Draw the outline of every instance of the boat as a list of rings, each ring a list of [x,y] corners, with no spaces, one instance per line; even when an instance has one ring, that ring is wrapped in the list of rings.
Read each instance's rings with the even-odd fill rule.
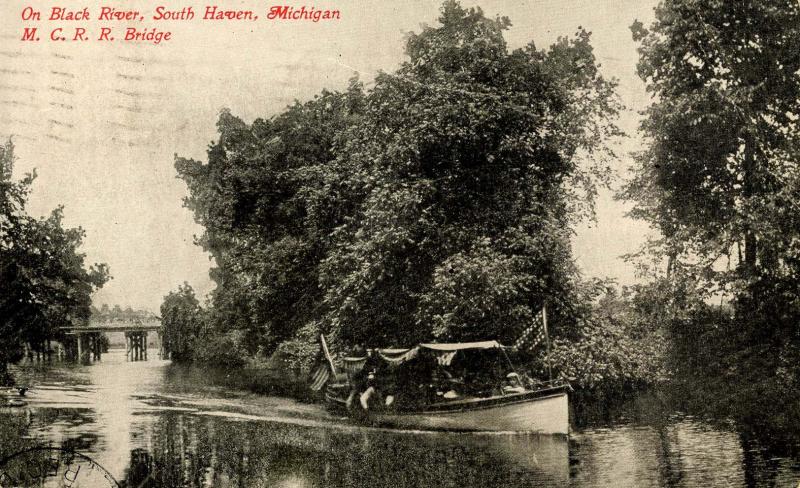
[[[372,349],[363,355],[346,357],[340,361],[343,372],[337,375],[334,363],[330,358],[331,378],[325,389],[325,401],[329,409],[376,425],[423,430],[524,432],[565,435],[569,433],[569,383],[557,381],[535,381],[515,371],[506,352],[510,348],[495,341],[464,343],[426,343],[405,349]],[[478,379],[480,374],[459,374],[472,366],[488,368],[494,358],[494,371],[484,371],[483,380]],[[416,376],[398,386],[398,381],[386,378]],[[408,390],[416,397],[418,401],[408,401]],[[498,374],[497,363],[505,367],[502,374]],[[323,351],[330,357],[323,341]],[[419,371],[432,374],[431,378]],[[401,401],[404,390],[406,401]]]

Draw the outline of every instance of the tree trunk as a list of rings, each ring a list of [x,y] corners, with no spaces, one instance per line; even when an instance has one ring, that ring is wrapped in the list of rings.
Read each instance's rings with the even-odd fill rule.
[[[666,278],[668,281],[671,277],[673,269],[677,255],[675,251],[670,251],[668,257],[666,273]]]
[[[746,138],[744,153],[743,178],[743,195],[746,204],[756,194],[755,189],[756,185],[755,181],[755,155],[754,142],[749,134]],[[758,250],[758,244],[757,239],[752,230],[750,223],[746,222],[744,227],[745,231],[744,241],[745,245],[744,254],[744,263],[748,271],[754,270],[756,265]]]

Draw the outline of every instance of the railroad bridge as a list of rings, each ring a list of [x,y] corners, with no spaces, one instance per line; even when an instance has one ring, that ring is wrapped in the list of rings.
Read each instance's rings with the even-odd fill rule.
[[[118,332],[124,333],[126,345],[126,360],[131,361],[146,361],[148,357],[148,332],[157,332],[159,339],[159,357],[163,358],[167,356],[164,346],[162,334],[162,325],[159,318],[139,319],[128,321],[119,320],[104,322],[90,321],[88,325],[62,328],[68,338],[75,339],[66,343],[67,355],[81,363],[85,363],[100,360],[103,349],[103,342],[101,338],[105,333]]]

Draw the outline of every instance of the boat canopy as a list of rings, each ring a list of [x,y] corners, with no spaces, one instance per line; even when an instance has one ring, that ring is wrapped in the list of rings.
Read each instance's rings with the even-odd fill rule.
[[[471,349],[487,349],[504,348],[499,342],[493,340],[491,341],[472,342],[460,343],[427,343],[421,344],[417,347],[438,351],[455,351]]]
[[[496,341],[488,341],[457,343],[423,343],[411,348],[394,348],[376,349],[372,352],[387,363],[397,366],[417,357],[421,351],[426,350],[434,353],[439,364],[446,366],[450,364],[458,351],[473,350],[504,349],[503,345]],[[368,356],[343,357],[344,370],[352,374],[360,371],[365,366]]]

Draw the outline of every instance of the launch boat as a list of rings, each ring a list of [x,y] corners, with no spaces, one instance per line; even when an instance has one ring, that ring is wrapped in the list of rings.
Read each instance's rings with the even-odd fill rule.
[[[346,357],[341,362],[342,373],[337,375],[333,360],[328,360],[333,374],[325,389],[325,400],[331,410],[377,425],[426,430],[531,432],[545,434],[569,434],[568,384],[556,381],[537,381],[515,371],[506,352],[508,348],[495,341],[465,343],[425,343],[406,349],[373,349],[360,356]],[[330,358],[323,341],[324,354]]]

